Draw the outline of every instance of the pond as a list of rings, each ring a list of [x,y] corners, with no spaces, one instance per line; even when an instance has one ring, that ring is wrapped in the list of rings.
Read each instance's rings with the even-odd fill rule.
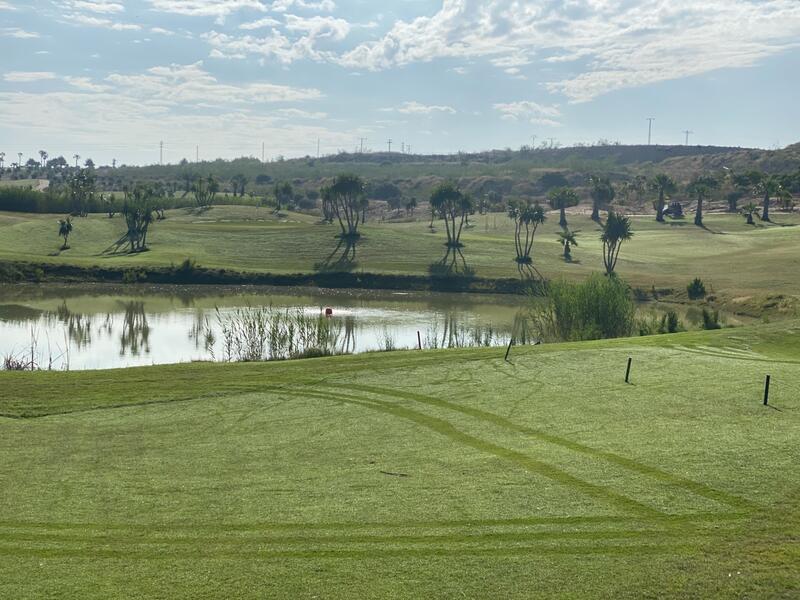
[[[43,368],[79,370],[112,368],[195,361],[224,360],[233,358],[226,332],[242,316],[257,312],[263,307],[313,324],[324,321],[328,351],[335,353],[355,353],[379,350],[424,347],[429,348],[507,345],[510,337],[525,338],[525,298],[511,296],[374,291],[271,288],[227,288],[199,286],[125,286],[87,285],[65,286],[24,286],[0,288],[0,360],[8,357]]]

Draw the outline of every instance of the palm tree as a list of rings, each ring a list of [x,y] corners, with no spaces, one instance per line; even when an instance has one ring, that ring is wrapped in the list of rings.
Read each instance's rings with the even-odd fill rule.
[[[562,228],[567,228],[566,208],[577,205],[579,201],[577,194],[572,188],[566,187],[559,187],[551,190],[548,195],[548,200],[552,208],[560,211],[560,218],[559,223]]]
[[[538,203],[532,204],[529,202],[515,201],[510,204],[508,212],[509,218],[513,220],[515,225],[514,235],[515,239],[516,256],[515,260],[519,263],[528,264],[532,262],[531,255],[532,248],[536,231],[539,225],[545,222],[546,218],[545,212]],[[522,232],[523,226],[525,231],[525,238],[523,242],[522,238]]]
[[[453,248],[461,247],[460,236],[467,217],[474,209],[474,202],[470,196],[461,192],[454,183],[447,182],[441,184],[434,189],[430,198],[430,204],[433,210],[445,221],[447,237],[446,246]]]
[[[655,176],[649,185],[650,189],[658,193],[658,198],[655,205],[656,213],[656,222],[664,222],[664,208],[665,202],[668,196],[677,190],[677,185],[673,179],[668,175],[663,173]]]
[[[75,154],[74,153],[73,158],[75,161],[75,167],[78,168],[78,162],[81,157],[77,154]]]
[[[2,169],[4,165],[4,160],[6,155],[5,152],[0,152],[0,169]]]
[[[68,243],[68,238],[72,231],[73,227],[70,217],[66,217],[66,219],[59,220],[59,231],[58,235],[64,238],[64,242],[61,249],[64,250],[69,248]]]
[[[593,201],[593,205],[591,219],[595,221],[600,221],[599,211],[601,207],[605,207],[613,201],[615,196],[615,191],[608,177],[594,176],[590,176],[590,182],[592,186],[591,197]]]
[[[770,205],[770,198],[774,196],[780,198],[786,193],[782,185],[780,178],[775,175],[762,174],[759,181],[757,182],[756,189],[763,194],[763,205],[761,217],[762,221],[770,221],[769,211]]]
[[[754,225],[753,216],[758,207],[752,201],[742,208],[741,211],[742,215],[746,217],[748,225]]]
[[[579,246],[576,237],[580,230],[572,231],[568,229],[564,229],[558,233],[558,241],[563,247],[563,256],[565,261],[571,262],[571,246]]]
[[[714,177],[707,175],[703,175],[694,178],[687,187],[687,192],[694,196],[697,201],[697,206],[694,223],[698,226],[703,226],[703,201],[711,195],[712,190],[718,186],[718,182]]]
[[[40,150],[39,153],[41,160],[41,165],[43,169],[46,165],[46,162],[48,157],[48,153],[44,150]]]
[[[603,260],[607,275],[613,275],[622,244],[633,236],[630,219],[629,218],[618,214],[613,211],[609,211],[607,220],[603,226],[603,230],[600,238],[603,243]]]

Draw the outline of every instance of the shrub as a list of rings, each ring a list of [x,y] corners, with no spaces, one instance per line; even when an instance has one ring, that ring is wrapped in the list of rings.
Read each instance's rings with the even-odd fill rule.
[[[630,336],[635,327],[635,307],[628,285],[619,279],[595,274],[582,283],[571,283],[563,281],[552,282],[549,286],[547,299],[544,304],[536,303],[532,310],[532,322],[535,333],[542,341],[575,341]]]
[[[704,330],[714,330],[719,329],[722,327],[719,321],[719,311],[715,310],[713,312],[707,309],[703,309],[702,314],[702,318],[703,322],[702,326]]]
[[[640,336],[656,335],[660,334],[675,333],[683,330],[683,327],[679,320],[677,313],[674,311],[670,311],[660,316],[653,314],[647,317],[637,320],[637,328]]]
[[[689,298],[693,300],[698,299],[703,299],[706,295],[706,289],[701,279],[696,278],[687,286],[687,290]]]

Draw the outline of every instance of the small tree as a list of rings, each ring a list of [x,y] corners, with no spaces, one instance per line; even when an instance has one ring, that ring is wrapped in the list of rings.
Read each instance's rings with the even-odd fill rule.
[[[673,194],[677,190],[677,186],[674,180],[669,175],[661,173],[655,176],[649,185],[650,189],[658,193],[658,198],[654,203],[654,207],[656,211],[656,222],[664,222],[664,209],[665,203],[669,195]]]
[[[577,247],[578,243],[576,239],[579,230],[573,231],[566,229],[562,229],[558,234],[558,242],[563,246],[563,256],[565,261],[570,262],[572,261],[571,252],[571,246]]]
[[[618,214],[613,211],[609,211],[607,220],[603,226],[603,230],[600,238],[603,244],[603,260],[607,275],[611,275],[614,273],[621,247],[624,242],[632,238],[633,234],[629,218]]]
[[[294,197],[294,191],[290,182],[279,182],[274,187],[274,194],[276,202],[276,212],[280,212],[282,206],[291,204]]]
[[[566,208],[575,206],[579,203],[579,199],[576,193],[572,188],[566,187],[559,187],[551,190],[548,194],[548,200],[552,208],[560,211],[560,216],[559,225],[565,229],[568,225],[566,217]]]
[[[590,193],[593,203],[591,219],[595,221],[599,221],[600,217],[599,213],[600,209],[608,206],[614,199],[615,195],[615,191],[608,177],[600,176],[591,176],[590,181],[592,188]]]
[[[335,211],[333,193],[330,186],[323,186],[319,191],[322,203],[323,221],[331,224],[336,215]]]
[[[698,299],[704,298],[706,295],[706,289],[704,284],[702,280],[696,277],[691,283],[687,285],[687,289],[688,297],[693,300]]]
[[[130,245],[130,252],[146,251],[147,235],[150,225],[154,222],[154,213],[158,199],[153,186],[142,183],[138,183],[133,186],[125,189],[125,198],[122,211],[127,227],[127,240]]]
[[[346,238],[359,238],[358,228],[368,203],[364,191],[364,182],[360,177],[350,174],[344,174],[336,177],[331,185],[330,190],[334,213],[338,220],[341,228],[341,237]]]
[[[67,193],[69,198],[71,214],[85,217],[88,214],[89,206],[94,198],[95,190],[95,176],[93,171],[89,169],[83,169],[74,173],[67,182]]]
[[[539,225],[545,222],[546,218],[545,212],[537,202],[533,204],[529,201],[523,201],[518,200],[510,202],[508,213],[509,218],[514,221],[514,233],[516,253],[516,261],[520,263],[528,264],[532,262],[531,255],[532,248],[536,231]],[[524,241],[522,236],[524,227]]]
[[[59,236],[64,238],[64,242],[61,249],[65,250],[69,248],[68,243],[68,238],[72,231],[73,227],[70,217],[69,216],[64,219],[59,220]]]
[[[439,184],[433,191],[430,200],[431,209],[441,218],[445,221],[447,237],[446,246],[454,248],[461,247],[460,236],[465,222],[470,212],[474,210],[474,204],[471,198],[463,193],[451,182]]]
[[[749,203],[741,209],[741,213],[746,219],[747,225],[754,225],[753,214],[756,212],[757,208],[756,204],[752,202]]]

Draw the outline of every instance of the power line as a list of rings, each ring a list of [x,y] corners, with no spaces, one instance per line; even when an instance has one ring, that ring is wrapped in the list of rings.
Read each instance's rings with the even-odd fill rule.
[[[160,141],[159,145],[160,153],[159,164],[162,165],[163,165],[163,150],[164,142],[162,141]]]
[[[685,145],[688,146],[689,144],[689,138],[690,134],[692,134],[695,132],[688,130],[684,130],[683,132],[685,135]]]
[[[393,142],[392,138],[387,141],[388,147],[388,152],[391,153],[391,146]]]
[[[648,140],[647,145],[651,145],[652,124],[652,122],[656,119],[651,117],[647,118],[648,122]]]
[[[359,137],[360,143],[360,153],[363,154],[364,148],[364,142],[367,141],[368,138],[362,137],[360,139]]]

